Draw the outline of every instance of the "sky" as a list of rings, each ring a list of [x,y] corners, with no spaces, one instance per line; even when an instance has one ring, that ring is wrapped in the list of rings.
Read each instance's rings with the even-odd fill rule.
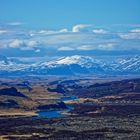
[[[129,51],[136,50],[140,51],[140,0],[0,0],[0,54],[11,56],[42,56],[55,54],[69,54],[69,52],[76,54],[76,52],[87,52],[87,56],[89,51]]]
[[[29,26],[32,27],[43,28],[65,28],[63,27],[69,28],[74,25],[77,24],[91,24],[100,25],[121,24],[140,24],[140,20],[139,16],[140,12],[140,0],[0,0],[0,21],[5,22],[21,22],[25,23]]]

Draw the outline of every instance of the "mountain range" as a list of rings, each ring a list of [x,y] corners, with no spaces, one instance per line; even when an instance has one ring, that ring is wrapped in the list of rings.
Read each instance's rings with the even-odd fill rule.
[[[74,55],[74,56],[61,57],[53,60],[48,61],[36,62],[31,64],[23,62],[17,59],[9,58],[8,58],[4,56],[0,56],[0,75],[4,76],[5,75],[82,75],[80,74],[88,75],[92,74],[109,75],[115,75],[128,74],[132,75],[135,74],[139,75],[140,73],[140,56],[137,56],[139,55],[123,58],[123,57],[115,59],[114,58],[111,62],[106,59],[95,58],[87,56]]]

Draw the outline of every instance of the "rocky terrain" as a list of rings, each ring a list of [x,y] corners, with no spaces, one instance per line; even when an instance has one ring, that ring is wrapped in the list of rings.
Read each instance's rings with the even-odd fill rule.
[[[83,78],[53,77],[10,77],[8,78],[0,78],[0,139],[5,140],[5,139],[14,140],[60,140],[60,139],[69,140],[73,139],[76,140],[116,140],[120,139],[127,140],[128,138],[131,140],[139,140],[140,136],[140,78],[127,78],[125,79],[117,77],[87,77]],[[49,113],[49,117],[47,116]]]

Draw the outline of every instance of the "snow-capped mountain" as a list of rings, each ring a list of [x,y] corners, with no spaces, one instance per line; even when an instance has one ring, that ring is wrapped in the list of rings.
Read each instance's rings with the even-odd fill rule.
[[[128,58],[118,61],[117,67],[116,67],[118,71],[128,72],[135,73],[139,72],[140,74],[140,56],[136,56],[132,58]]]
[[[23,70],[27,69],[29,66],[30,68],[30,66],[19,60],[18,59],[8,58],[4,56],[0,55],[0,75],[5,74],[11,73],[9,74],[15,73],[16,75],[16,72],[21,72]]]
[[[82,56],[74,55],[75,56],[62,57],[55,60],[48,62],[44,62],[37,65],[39,66],[36,66],[32,67],[32,71],[40,73],[55,74],[59,75],[60,73],[60,75],[75,74],[86,74],[95,72],[97,73],[102,72],[104,71],[101,65],[101,62],[98,60],[94,59],[91,57],[86,56]]]
[[[0,75],[4,74],[17,75],[26,75],[30,74],[39,75],[69,75],[88,74],[111,74],[115,75],[120,74],[140,74],[140,56],[135,56],[127,58],[121,58],[110,61],[105,60],[101,59],[96,59],[92,57],[87,56],[83,56],[76,55],[72,56],[63,57],[53,60],[46,62],[43,61],[43,62],[31,64],[26,64],[20,61],[11,59],[4,57],[0,56]]]
[[[7,57],[0,55],[0,64],[8,64],[8,60]]]
[[[75,55],[73,56],[63,57],[58,59],[54,61],[50,61],[52,62],[48,63],[49,65],[53,64],[58,65],[69,65],[76,64],[87,67],[91,67],[94,63],[97,63],[95,59],[91,58],[92,57],[84,56]]]

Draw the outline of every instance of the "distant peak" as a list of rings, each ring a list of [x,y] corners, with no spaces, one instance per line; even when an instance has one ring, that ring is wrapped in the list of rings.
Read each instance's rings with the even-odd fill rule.
[[[69,56],[63,57],[57,60],[56,63],[59,64],[74,64],[77,63],[75,64],[80,63],[85,63],[93,61],[93,58],[87,56],[73,55],[74,56]]]

